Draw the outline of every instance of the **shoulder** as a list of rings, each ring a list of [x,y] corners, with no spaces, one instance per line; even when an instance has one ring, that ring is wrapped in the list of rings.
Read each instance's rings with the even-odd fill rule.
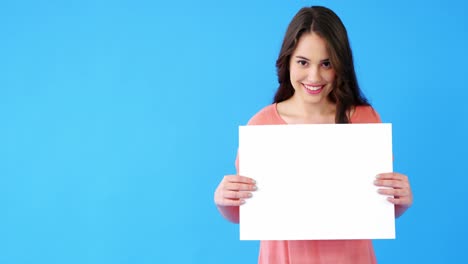
[[[277,124],[281,124],[282,119],[279,116],[276,109],[276,104],[273,104],[266,106],[259,111],[248,121],[248,125],[262,125]]]
[[[357,106],[355,107],[353,115],[351,117],[351,123],[381,123],[381,119],[379,114],[377,112],[372,106],[368,105],[365,105],[361,106]]]

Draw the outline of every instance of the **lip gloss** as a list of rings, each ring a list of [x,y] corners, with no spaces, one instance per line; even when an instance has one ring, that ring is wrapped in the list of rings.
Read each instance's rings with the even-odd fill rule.
[[[303,84],[305,91],[309,94],[314,95],[318,94],[323,90],[324,86],[321,86],[321,88],[317,90],[311,90],[306,87],[307,86]]]

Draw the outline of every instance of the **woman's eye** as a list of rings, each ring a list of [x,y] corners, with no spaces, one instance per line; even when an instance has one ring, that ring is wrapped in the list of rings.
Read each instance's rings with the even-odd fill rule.
[[[299,64],[302,66],[305,66],[309,63],[307,61],[303,60],[299,60],[298,63]]]
[[[323,63],[322,61],[322,66],[327,69],[331,68],[331,63],[328,61],[324,61]]]

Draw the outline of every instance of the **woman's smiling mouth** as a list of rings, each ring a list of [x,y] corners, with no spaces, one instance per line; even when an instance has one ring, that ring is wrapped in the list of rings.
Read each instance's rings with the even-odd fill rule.
[[[302,84],[305,89],[307,93],[312,94],[316,94],[320,93],[323,89],[325,85],[312,85]]]

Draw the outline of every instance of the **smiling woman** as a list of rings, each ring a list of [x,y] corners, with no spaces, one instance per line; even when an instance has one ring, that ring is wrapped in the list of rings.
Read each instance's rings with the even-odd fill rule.
[[[318,6],[303,8],[298,12],[289,25],[276,65],[278,74],[279,87],[274,98],[273,104],[266,106],[250,119],[248,125],[358,123],[381,123],[380,117],[363,96],[357,82],[351,49],[349,43],[346,30],[339,17],[330,9]],[[261,241],[259,259],[259,263],[335,263],[366,264],[377,263],[371,240],[306,240],[304,241]],[[239,223],[239,208],[247,199],[252,197],[252,192],[257,189],[255,180],[244,175],[226,175],[215,191],[214,200],[222,215],[231,222]],[[387,188],[378,190],[381,194],[391,196],[388,200],[395,205],[395,217],[400,216],[412,203],[412,194],[408,179],[405,175],[392,172],[381,172],[373,184]]]
[[[330,103],[335,105],[335,123],[349,123],[349,117],[354,105],[368,105],[367,101],[360,91],[355,72],[352,54],[346,29],[337,15],[329,9],[322,7],[302,8],[292,20],[287,30],[279,56],[276,63],[278,74],[279,87],[274,99],[274,103],[279,103],[291,99],[297,90],[297,77],[314,78],[320,77],[319,81],[329,83],[331,88],[325,90],[322,96],[327,99],[322,106]],[[311,76],[313,68],[311,63],[322,65],[321,70],[317,69],[317,74],[321,73],[321,76]],[[296,62],[305,67],[304,71],[300,71],[301,67],[294,67]],[[309,80],[299,80],[303,83]],[[309,61],[313,58],[317,61]],[[296,75],[302,73],[301,77]]]
[[[331,65],[325,40],[316,33],[312,32],[301,36],[289,62],[290,78],[287,83],[291,83],[294,90],[294,95],[287,99],[283,98],[278,99],[278,111],[288,124],[303,123],[334,123],[336,108],[334,104],[329,98],[333,88],[336,74],[335,70]],[[308,116],[312,118],[307,121],[307,117],[299,115],[305,111],[310,111]],[[303,110],[296,111],[297,106]]]

